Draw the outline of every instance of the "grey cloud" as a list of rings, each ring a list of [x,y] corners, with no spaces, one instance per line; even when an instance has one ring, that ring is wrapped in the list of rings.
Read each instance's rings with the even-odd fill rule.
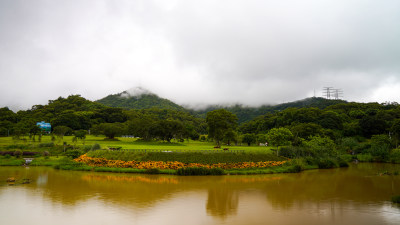
[[[400,2],[393,0],[383,1],[356,0],[343,2],[310,0],[302,1],[135,1],[89,1],[0,1],[0,76],[2,87],[0,91],[0,106],[29,107],[34,104],[45,104],[48,99],[79,93],[88,98],[94,100],[138,86],[142,86],[154,93],[182,104],[227,103],[239,103],[256,105],[297,100],[313,95],[313,89],[319,96],[324,85],[344,89],[346,99],[354,101],[372,101],[381,99],[378,95],[387,87],[399,83],[400,33]],[[391,101],[400,101],[398,93]],[[38,86],[48,87],[38,91]]]

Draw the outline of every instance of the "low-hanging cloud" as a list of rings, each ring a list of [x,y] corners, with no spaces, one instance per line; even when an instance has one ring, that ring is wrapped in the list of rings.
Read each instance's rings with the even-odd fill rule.
[[[88,1],[0,1],[0,73],[2,84],[0,91],[0,106],[10,106],[14,108],[27,108],[34,104],[45,104],[47,100],[71,94],[79,94],[90,99],[95,100],[139,86],[178,103],[191,105],[227,103],[241,103],[247,105],[256,105],[292,101],[315,95],[320,96],[324,85],[344,89],[344,98],[351,101],[400,101],[400,93],[396,89],[400,84],[400,47],[399,43],[400,37],[400,2],[394,0],[381,2],[365,0],[339,1],[320,1],[316,0],[296,1],[154,1]]]

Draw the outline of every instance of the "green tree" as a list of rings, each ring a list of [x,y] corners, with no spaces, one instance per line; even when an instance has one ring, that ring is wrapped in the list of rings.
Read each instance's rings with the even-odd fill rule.
[[[182,122],[175,120],[160,120],[153,129],[154,135],[158,136],[161,139],[170,142],[172,138],[177,138],[182,139],[182,135],[184,132],[184,127],[182,123]]]
[[[237,134],[233,129],[229,129],[225,132],[223,140],[224,140],[224,141],[227,145],[231,145],[232,140],[234,142],[238,141],[237,140]]]
[[[395,142],[396,149],[397,148],[399,147],[400,133],[400,119],[396,119],[398,120],[395,120],[391,128],[391,131],[393,135]]]
[[[384,134],[379,134],[381,135],[373,135],[371,138],[371,148],[368,150],[371,155],[374,156],[375,160],[379,161],[383,161],[382,162],[387,160],[389,156],[391,148],[391,141],[389,136]]]
[[[208,125],[208,129],[209,137],[212,137],[214,141],[215,141],[217,146],[220,146],[220,142],[224,137],[225,133],[230,130],[236,130],[237,126],[237,120],[238,120],[236,115],[224,109],[220,109],[208,112],[206,117],[206,121]]]
[[[333,140],[328,137],[322,137],[318,135],[316,136],[311,137],[309,141],[305,141],[304,144],[307,147],[312,150],[310,151],[316,156],[322,156],[320,157],[332,156],[336,155],[336,145],[333,141]]]
[[[277,147],[276,152],[277,150],[277,155],[279,155],[279,146],[288,145],[289,145],[291,140],[293,139],[293,135],[291,131],[289,129],[281,127],[282,128],[274,128],[269,131],[266,136],[268,141],[272,146],[276,146]]]
[[[114,139],[115,137],[116,136],[124,134],[126,131],[126,129],[125,124],[119,123],[103,123],[99,125],[100,127],[100,132],[104,135],[109,139]]]
[[[256,136],[253,134],[244,134],[242,138],[242,142],[247,143],[248,147],[249,146],[256,141]]]
[[[85,130],[79,130],[74,132],[74,136],[78,139],[80,139],[83,143],[84,146],[85,144],[85,140],[87,133],[87,131]]]
[[[56,136],[57,135],[60,140],[63,140],[63,138],[67,133],[72,132],[72,129],[66,126],[56,126],[55,128],[54,126],[53,132]]]
[[[145,140],[150,140],[153,138],[152,133],[152,129],[155,125],[156,121],[152,116],[144,114],[142,116],[128,121],[128,133],[133,135],[137,137],[140,137]]]

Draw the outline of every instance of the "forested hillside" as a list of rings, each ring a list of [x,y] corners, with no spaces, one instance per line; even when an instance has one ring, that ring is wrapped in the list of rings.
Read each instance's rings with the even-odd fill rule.
[[[223,108],[237,115],[239,123],[247,122],[257,117],[271,112],[280,111],[289,108],[302,108],[317,107],[315,108],[323,109],[329,106],[341,103],[346,103],[346,101],[340,100],[331,100],[323,98],[313,97],[297,101],[275,105],[265,105],[258,107],[249,107],[237,104],[238,105],[230,106],[216,105],[207,107],[206,109],[198,110],[192,110],[191,112],[196,115],[200,117],[205,118],[207,112]]]
[[[161,98],[155,94],[149,93],[145,93],[137,95],[132,95],[126,91],[118,94],[109,95],[106,97],[96,101],[97,102],[110,107],[118,107],[126,109],[142,109],[157,108],[164,109],[181,110],[185,110],[184,108],[167,99]]]

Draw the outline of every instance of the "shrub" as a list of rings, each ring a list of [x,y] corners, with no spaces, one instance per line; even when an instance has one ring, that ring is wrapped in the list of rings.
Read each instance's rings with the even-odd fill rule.
[[[289,167],[288,172],[291,173],[297,173],[302,171],[303,170],[301,166],[299,165],[293,165]]]
[[[160,174],[160,170],[156,168],[150,168],[152,169],[148,169],[144,171],[144,173],[149,174]]]
[[[50,154],[48,151],[44,151],[43,154],[43,156],[47,157],[51,155]]]
[[[392,150],[392,152],[390,154],[390,162],[393,163],[400,163],[400,150],[399,148],[397,149]]]
[[[210,169],[202,167],[190,167],[186,168],[181,168],[177,170],[177,175],[187,176],[202,175],[223,175],[224,173],[224,171],[222,169],[218,168],[214,168]]]
[[[73,159],[78,158],[81,154],[82,156],[82,152],[78,150],[70,150],[66,152],[65,155]]]
[[[91,150],[97,150],[101,149],[101,148],[100,144],[96,143],[92,145]]]
[[[324,159],[320,159],[317,164],[319,169],[324,169],[335,168],[336,166],[335,162],[332,160],[328,158],[322,158]]]
[[[344,160],[340,159],[338,162],[339,167],[349,167],[349,164]]]
[[[37,146],[40,147],[50,147],[48,148],[53,147],[54,147],[54,143],[52,142],[48,143],[41,143]]]
[[[4,158],[9,159],[11,158],[11,155],[10,154],[6,154]]]
[[[294,146],[286,146],[280,148],[279,155],[284,157],[291,158],[296,158],[300,157],[311,156],[312,154],[312,153],[309,148],[300,147]]]
[[[29,147],[29,145],[17,144],[13,144],[15,145],[10,145],[5,147],[5,149],[22,149],[20,150],[24,149],[28,149]]]
[[[357,154],[357,159],[361,162],[372,162],[373,160],[373,158],[371,154],[359,154],[358,156]]]
[[[391,200],[393,203],[400,203],[400,195],[396,195],[398,196],[393,196]]]
[[[14,156],[18,158],[20,158],[22,155],[23,154],[21,150],[18,150],[14,151]]]

